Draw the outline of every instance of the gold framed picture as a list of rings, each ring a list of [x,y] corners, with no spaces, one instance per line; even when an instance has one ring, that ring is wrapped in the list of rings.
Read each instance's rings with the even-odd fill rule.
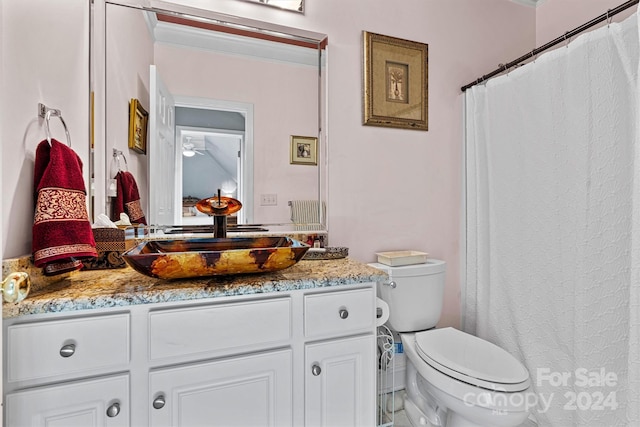
[[[412,129],[428,131],[428,45],[426,44],[363,31],[364,44],[363,121],[365,125]]]
[[[317,138],[315,137],[302,136],[292,135],[290,139],[290,164],[313,165],[317,165]]]
[[[147,133],[148,117],[148,112],[141,106],[139,101],[135,98],[130,100],[129,117],[129,132],[128,147],[133,150],[139,153],[146,154]]]

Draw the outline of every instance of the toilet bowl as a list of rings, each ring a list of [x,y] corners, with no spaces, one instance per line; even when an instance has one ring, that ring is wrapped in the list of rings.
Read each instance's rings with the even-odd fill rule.
[[[407,363],[405,383],[406,391],[405,406],[406,414],[414,425],[457,427],[485,426],[500,427],[520,426],[528,416],[528,397],[531,392],[529,374],[524,366],[505,350],[489,342],[453,328],[436,329],[435,325],[440,317],[444,286],[445,262],[437,260],[428,260],[427,264],[399,267],[391,267],[376,263],[371,265],[387,272],[390,278],[388,282],[378,284],[378,294],[389,306],[389,326],[401,336]]]
[[[407,392],[410,399],[430,398],[432,404],[422,412],[433,420],[432,424],[450,427],[459,426],[488,426],[503,427],[518,426],[528,417],[527,396],[530,391],[530,379],[527,371],[519,362],[504,350],[486,341],[452,328],[445,328],[415,333],[403,333],[401,337],[408,364]],[[446,408],[446,414],[437,414],[437,408]],[[436,410],[437,419],[427,412]]]

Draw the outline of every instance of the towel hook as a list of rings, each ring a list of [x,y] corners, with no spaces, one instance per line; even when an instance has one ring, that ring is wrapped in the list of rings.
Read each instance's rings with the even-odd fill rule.
[[[45,119],[45,129],[47,140],[51,147],[51,137],[50,128],[49,124],[51,116],[59,118],[63,125],[66,135],[67,141],[67,145],[71,148],[71,140],[69,131],[65,122],[59,109],[52,109],[41,103],[38,103],[38,112],[39,116]]]
[[[121,171],[120,162],[120,158],[121,156],[124,161],[127,172],[128,170],[128,164],[126,158],[123,153],[123,152],[114,148],[113,149],[113,156],[115,159],[118,171]]]

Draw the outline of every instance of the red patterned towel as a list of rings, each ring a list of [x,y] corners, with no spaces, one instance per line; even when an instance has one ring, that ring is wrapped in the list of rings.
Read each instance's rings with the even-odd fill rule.
[[[35,266],[44,268],[44,275],[54,275],[79,269],[84,265],[78,258],[97,257],[95,243],[86,208],[86,196],[82,170],[82,161],[70,147],[52,138],[51,147],[45,139],[37,146],[34,172],[35,202],[35,213],[33,226],[32,249]]]
[[[139,192],[136,181],[131,173],[126,171],[119,171],[115,178],[117,185],[117,194],[113,201],[112,216],[112,221],[118,221],[122,212],[127,214],[132,224],[142,224],[146,225],[146,218],[141,206]]]

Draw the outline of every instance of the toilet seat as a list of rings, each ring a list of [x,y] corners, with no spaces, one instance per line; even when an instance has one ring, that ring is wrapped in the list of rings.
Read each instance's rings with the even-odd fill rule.
[[[415,338],[417,352],[421,359],[440,372],[463,382],[493,391],[516,392],[526,390],[530,384],[529,374],[525,367],[516,359],[503,349],[487,341],[453,328],[442,328],[416,333]]]

